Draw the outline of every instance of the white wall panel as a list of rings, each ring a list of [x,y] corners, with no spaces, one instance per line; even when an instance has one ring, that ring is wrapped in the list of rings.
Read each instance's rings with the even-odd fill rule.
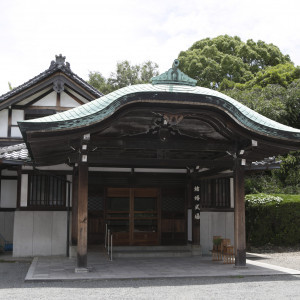
[[[53,91],[53,92],[45,96],[45,97],[38,101],[33,104],[32,106],[56,106],[56,96],[57,96],[56,92]]]
[[[8,111],[9,110],[5,109],[1,111],[0,112],[0,137],[7,137],[8,125]]]
[[[211,250],[213,246],[213,236],[222,236],[222,238],[230,239],[232,245],[234,245],[234,212],[200,212],[200,241],[202,252],[205,255],[211,254],[209,250]]]
[[[17,180],[1,180],[1,192],[0,207],[3,208],[16,208],[17,198]]]
[[[20,121],[24,120],[24,111],[22,110],[17,110],[13,109],[12,112],[12,125],[18,125],[17,122]]]
[[[21,179],[21,189],[20,202],[20,206],[23,207],[27,207],[28,190],[28,174],[22,174]]]
[[[61,106],[64,107],[76,107],[80,105],[79,103],[72,98],[67,94],[63,92],[62,94],[61,92],[61,99],[60,97]]]

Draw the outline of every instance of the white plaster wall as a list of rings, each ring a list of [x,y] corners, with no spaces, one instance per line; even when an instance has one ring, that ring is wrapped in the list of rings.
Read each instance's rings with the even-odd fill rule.
[[[232,245],[234,245],[234,212],[200,212],[200,242],[203,255],[211,254],[209,250],[211,250],[213,246],[213,236],[222,236],[223,238],[230,239]]]
[[[78,102],[73,99],[67,94],[63,92],[62,94],[61,92],[61,96],[60,101],[62,107],[76,107],[80,105]]]
[[[0,207],[3,208],[16,208],[17,198],[17,180],[1,180],[1,190]]]
[[[21,131],[20,131],[19,127],[11,127],[11,137],[22,137]]]
[[[27,206],[28,190],[28,174],[22,174],[21,177],[21,188],[20,201],[20,205],[21,207],[25,207]]]
[[[13,251],[13,256],[16,257],[36,256],[53,255],[66,255],[67,223],[67,212],[63,211],[16,211],[14,221]]]
[[[9,110],[5,109],[1,111],[0,112],[0,137],[7,137],[8,125],[8,111]]]
[[[33,104],[32,106],[56,106],[56,93],[54,90],[53,92],[45,96],[45,97],[38,101]]]
[[[15,212],[0,212],[0,232],[6,241],[12,242],[13,240],[13,232],[14,220],[14,216]]]
[[[13,109],[12,112],[12,125],[18,125],[17,122],[20,121],[24,120],[24,111],[22,110],[17,110]]]

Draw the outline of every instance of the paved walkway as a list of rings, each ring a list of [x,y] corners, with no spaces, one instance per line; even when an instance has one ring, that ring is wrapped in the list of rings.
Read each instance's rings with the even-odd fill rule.
[[[76,263],[76,258],[56,257],[38,257],[34,258],[26,276],[25,281],[85,280],[130,279],[172,278],[205,277],[220,277],[224,276],[229,277],[257,276],[280,275],[300,275],[300,271],[276,266],[261,262],[259,257],[250,259],[247,259],[247,268],[235,268],[234,265],[227,265],[220,262],[212,261],[210,257],[205,257],[196,256],[192,257],[154,258],[118,258],[110,262],[103,253],[98,253],[94,252],[88,254],[88,266],[90,271],[86,273],[75,273]]]

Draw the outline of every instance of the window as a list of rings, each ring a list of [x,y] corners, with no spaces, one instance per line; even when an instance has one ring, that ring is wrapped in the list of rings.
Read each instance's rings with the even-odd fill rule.
[[[223,209],[230,208],[230,178],[219,178],[217,179],[206,179],[194,182],[193,186],[193,196],[195,201],[198,202],[200,209]]]
[[[65,176],[38,175],[33,174],[29,176],[29,181],[28,202],[28,206],[33,207],[48,207],[50,208],[65,207],[66,203],[66,185]]]

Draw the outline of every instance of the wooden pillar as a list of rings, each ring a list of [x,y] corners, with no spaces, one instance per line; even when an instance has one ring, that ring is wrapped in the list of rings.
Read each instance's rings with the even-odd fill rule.
[[[78,215],[77,224],[78,228],[77,245],[77,267],[79,271],[82,270],[87,269],[87,236],[88,214],[88,167],[87,163],[80,163],[78,169]]]
[[[244,166],[241,165],[241,159],[235,159],[234,183],[234,199],[235,203],[234,212],[234,233],[236,254],[235,259],[235,267],[246,267],[246,240],[245,217],[245,212],[244,189]]]
[[[197,212],[196,213],[195,207],[196,201],[195,203],[194,197],[193,186],[191,181],[189,181],[188,186],[188,197],[189,201],[188,204],[191,205],[192,211],[192,245],[199,246],[200,246],[200,219],[196,219],[195,216]]]
[[[75,166],[73,170],[72,187],[72,227],[71,242],[73,246],[77,245],[77,241],[78,229],[77,231],[78,225],[78,180],[78,168],[76,167]]]

